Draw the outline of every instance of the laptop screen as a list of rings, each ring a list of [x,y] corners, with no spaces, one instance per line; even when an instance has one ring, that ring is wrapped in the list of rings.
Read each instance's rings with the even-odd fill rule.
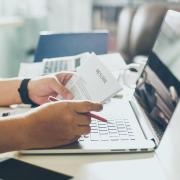
[[[149,56],[147,64],[140,78],[137,83],[137,87],[135,92],[135,96],[142,107],[145,111],[153,127],[156,131],[160,140],[169,122],[176,107],[180,93],[180,69],[179,71],[180,63],[180,13],[172,11],[168,11],[165,17],[161,27],[160,31],[153,48]]]

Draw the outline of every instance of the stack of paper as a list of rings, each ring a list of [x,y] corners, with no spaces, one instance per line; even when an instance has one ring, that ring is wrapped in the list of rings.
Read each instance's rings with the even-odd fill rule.
[[[123,88],[122,87],[117,81],[110,71],[109,70],[99,59],[95,54],[92,54],[84,64],[78,68],[77,72],[70,80],[67,84],[66,87],[73,93],[74,97],[74,99],[81,100],[92,100],[97,101],[102,103],[113,96],[119,91]]]

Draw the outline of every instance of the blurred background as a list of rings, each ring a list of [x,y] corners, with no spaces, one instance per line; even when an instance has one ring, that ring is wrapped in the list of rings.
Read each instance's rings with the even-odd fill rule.
[[[108,49],[109,52],[119,52],[123,55],[127,62],[131,62],[134,57],[141,55],[148,55],[158,31],[159,28],[167,9],[180,9],[180,0],[99,0],[0,0],[0,77],[10,77],[17,76],[20,62],[28,62],[33,60],[34,52],[36,48],[40,31],[69,32],[89,32],[93,30],[106,29],[109,31]]]

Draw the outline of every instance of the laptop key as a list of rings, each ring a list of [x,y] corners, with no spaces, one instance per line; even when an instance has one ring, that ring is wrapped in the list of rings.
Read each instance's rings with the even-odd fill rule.
[[[82,135],[78,140],[79,141],[84,141],[84,139]]]
[[[109,130],[109,133],[117,133],[117,131],[115,130]]]
[[[117,138],[110,138],[111,141],[119,141],[119,139]]]
[[[100,135],[108,135],[109,134],[108,131],[106,132],[99,132]]]
[[[103,141],[109,141],[109,136],[108,135],[106,136],[100,136],[100,139]]]
[[[85,135],[82,137],[86,138],[89,138],[89,135]]]
[[[109,135],[111,139],[112,138],[116,138],[120,136],[117,134],[112,134],[114,135]]]
[[[91,133],[90,136],[91,141],[98,141],[99,139],[99,134]]]

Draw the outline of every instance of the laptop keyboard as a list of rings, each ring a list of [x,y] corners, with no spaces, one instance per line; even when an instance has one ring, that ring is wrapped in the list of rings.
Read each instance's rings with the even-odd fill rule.
[[[82,141],[120,141],[135,140],[135,136],[130,124],[131,123],[127,120],[129,119],[116,119],[112,118],[114,119],[108,119],[108,122],[110,123],[106,123],[93,119],[90,125],[91,127],[91,133],[88,135],[84,135],[80,137],[79,142]]]

